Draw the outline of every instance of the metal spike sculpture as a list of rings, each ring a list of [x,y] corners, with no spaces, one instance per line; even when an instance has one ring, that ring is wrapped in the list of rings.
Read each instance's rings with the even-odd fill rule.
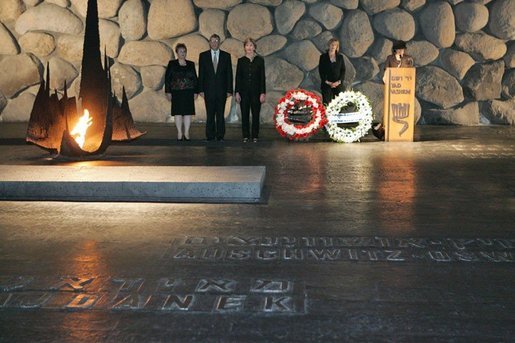
[[[50,95],[50,75],[49,66],[47,63],[47,80],[42,80],[41,84],[35,99],[28,126],[26,140],[52,152],[57,152],[60,140],[65,123],[65,119],[60,110],[60,104],[56,95]]]
[[[125,89],[123,86],[122,96],[122,100],[121,105],[114,108],[113,117],[113,128],[112,141],[120,141],[131,140],[139,137],[143,134],[136,128],[130,110],[126,93]]]
[[[63,97],[59,101],[57,94],[50,96],[50,70],[47,64],[47,81],[42,80],[31,114],[28,127],[26,140],[54,153],[70,158],[80,158],[99,155],[103,154],[112,140],[121,141],[135,139],[146,133],[136,129],[124,89],[121,106],[117,101],[111,90],[111,80],[109,60],[104,50],[104,68],[101,62],[97,0],[88,0],[82,64],[82,75],[80,83],[79,105],[74,97],[68,99],[65,82]],[[75,137],[72,128],[81,120],[87,120],[87,128],[81,142]],[[90,117],[81,118],[83,113],[90,112]]]

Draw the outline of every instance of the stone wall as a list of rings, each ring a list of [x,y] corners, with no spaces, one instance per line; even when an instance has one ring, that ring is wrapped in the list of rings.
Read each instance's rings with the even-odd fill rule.
[[[113,89],[120,95],[122,85],[126,88],[135,121],[169,122],[170,104],[164,95],[163,86],[165,67],[174,54],[173,49],[179,41],[188,45],[188,59],[198,62],[198,53],[208,48],[208,37],[216,32],[223,38],[222,48],[232,54],[234,67],[243,52],[242,41],[249,36],[258,40],[258,52],[265,57],[268,95],[262,113],[263,122],[272,122],[273,107],[286,90],[297,87],[319,90],[318,59],[331,37],[338,37],[347,63],[346,85],[350,88],[362,91],[370,97],[376,118],[382,116],[382,63],[391,50],[393,39],[407,40],[408,52],[414,57],[417,67],[417,90],[419,123],[449,123],[474,126],[481,123],[515,124],[515,0],[434,1],[418,0],[249,0],[98,0],[100,21],[101,44],[112,59]],[[52,72],[51,87],[62,93],[65,81],[70,95],[75,95],[79,84],[84,24],[87,0],[0,0],[0,121],[24,121],[28,119],[38,84],[48,63]],[[239,109],[232,100],[227,106],[228,121],[239,122]],[[205,120],[203,101],[198,99],[196,120]]]

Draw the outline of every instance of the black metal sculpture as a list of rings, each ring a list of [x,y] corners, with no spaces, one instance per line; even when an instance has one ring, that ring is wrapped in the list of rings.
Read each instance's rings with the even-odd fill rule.
[[[26,140],[61,156],[72,158],[79,158],[103,154],[112,140],[121,141],[135,139],[146,133],[136,129],[129,107],[127,97],[123,89],[122,102],[120,106],[111,90],[110,62],[104,51],[104,65],[103,67],[100,51],[100,40],[98,24],[97,0],[88,0],[80,86],[79,103],[75,97],[68,98],[65,83],[63,96],[59,101],[57,93],[50,95],[50,70],[47,64],[47,81],[42,80],[30,117]],[[79,122],[84,122],[86,127],[79,138],[75,135],[74,128]]]

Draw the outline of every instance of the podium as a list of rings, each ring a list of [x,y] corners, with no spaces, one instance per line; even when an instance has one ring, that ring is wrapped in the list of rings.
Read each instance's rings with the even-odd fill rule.
[[[383,120],[385,128],[385,141],[407,141],[412,142],[414,138],[415,114],[415,82],[416,72],[415,68],[387,68],[386,72],[384,98],[384,115]]]

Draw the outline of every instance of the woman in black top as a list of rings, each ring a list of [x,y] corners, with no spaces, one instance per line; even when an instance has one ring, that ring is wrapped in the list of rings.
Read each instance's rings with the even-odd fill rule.
[[[256,54],[256,42],[251,38],[247,38],[243,43],[245,52],[244,56],[238,59],[237,65],[235,91],[236,91],[235,99],[240,105],[242,120],[243,142],[247,142],[251,137],[253,142],[257,142],[259,134],[260,114],[261,104],[265,102],[266,96],[265,66],[264,59]],[[250,134],[250,127],[249,122],[250,110],[252,110],[252,134]]]
[[[196,72],[194,62],[186,60],[187,49],[185,44],[179,42],[175,49],[178,58],[169,62],[166,72],[165,79],[165,91],[172,103],[171,113],[174,117],[177,130],[177,141],[185,140],[190,141],[189,132],[191,121],[191,116],[195,114],[194,100],[198,98],[198,81]],[[184,132],[182,127],[184,124]]]
[[[321,91],[323,99],[323,102],[326,106],[338,94],[344,91],[343,83],[345,75],[345,65],[343,57],[339,52],[339,41],[333,37],[328,43],[328,51],[320,56],[319,67],[319,71],[321,82]]]

